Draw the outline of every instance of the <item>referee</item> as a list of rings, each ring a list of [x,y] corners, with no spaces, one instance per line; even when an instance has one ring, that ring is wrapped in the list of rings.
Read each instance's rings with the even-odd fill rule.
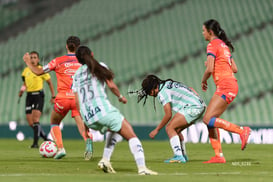
[[[50,102],[54,104],[55,94],[54,88],[53,86],[50,75],[48,73],[40,76],[37,76],[27,67],[23,70],[22,75],[23,84],[22,86],[19,93],[19,97],[21,97],[26,89],[27,92],[25,108],[26,118],[30,127],[32,127],[34,132],[33,143],[30,147],[31,148],[38,148],[38,142],[40,135],[44,140],[48,140],[46,135],[39,123],[40,117],[41,116],[44,104],[44,100],[43,81],[46,81],[48,84],[50,89],[51,95],[52,96]],[[31,62],[34,66],[40,67],[42,66],[39,64],[39,60],[40,61],[38,52],[34,51],[33,50],[30,54]]]

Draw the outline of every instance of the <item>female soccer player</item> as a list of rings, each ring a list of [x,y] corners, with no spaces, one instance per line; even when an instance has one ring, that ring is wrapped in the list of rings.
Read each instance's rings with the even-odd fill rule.
[[[39,76],[34,75],[28,66],[23,70],[22,75],[23,84],[22,86],[19,93],[19,97],[21,97],[26,89],[27,92],[25,108],[26,118],[28,122],[29,126],[33,128],[34,135],[33,140],[33,144],[29,147],[32,148],[39,148],[38,143],[39,137],[41,137],[45,140],[48,140],[46,135],[41,126],[40,125],[39,121],[41,116],[44,104],[44,100],[43,81],[46,81],[48,84],[50,89],[51,95],[52,96],[50,101],[52,104],[54,103],[55,93],[53,85],[49,74],[46,74]],[[39,67],[41,68],[43,66],[40,66],[39,61],[40,61],[38,52],[34,51],[33,50],[30,54],[30,58],[31,64],[35,67]]]
[[[166,124],[166,131],[170,141],[170,144],[174,154],[174,157],[164,161],[164,162],[169,163],[184,163],[188,160],[186,154],[183,154],[183,148],[180,148],[184,145],[181,144],[183,136],[181,133],[182,130],[188,127],[200,118],[205,110],[206,106],[204,102],[194,90],[179,82],[175,81],[171,79],[163,80],[154,75],[148,75],[142,82],[142,87],[138,92],[138,103],[144,98],[144,105],[148,96],[157,97],[163,106],[165,114],[158,126],[148,135],[153,139]],[[172,118],[172,111],[176,112]]]
[[[62,138],[62,134],[59,125],[64,117],[65,117],[69,110],[71,110],[71,114],[75,121],[78,127],[80,133],[86,142],[86,150],[84,156],[85,160],[89,160],[92,156],[92,137],[89,138],[88,132],[88,128],[84,124],[78,111],[76,107],[75,100],[75,96],[71,89],[72,81],[73,81],[72,77],[76,71],[81,65],[78,61],[75,55],[75,51],[80,44],[80,39],[75,36],[69,36],[66,42],[67,55],[55,58],[46,65],[41,68],[34,67],[30,62],[30,57],[27,52],[24,56],[24,60],[31,70],[33,72],[37,75],[41,75],[47,73],[51,71],[55,71],[57,79],[57,89],[58,93],[55,99],[54,109],[51,114],[51,134],[58,148],[58,153],[53,157],[56,159],[60,159],[66,155],[66,152],[64,148]]]
[[[214,82],[216,85],[216,91],[212,97],[210,101],[207,109],[204,116],[203,120],[207,125],[209,129],[209,134],[212,138],[211,131],[215,128],[221,128],[231,132],[239,134],[241,139],[241,149],[244,150],[247,144],[248,139],[251,131],[249,127],[240,127],[225,120],[219,118],[226,109],[230,103],[234,100],[238,92],[238,87],[237,80],[234,75],[237,71],[237,67],[231,55],[231,51],[234,51],[234,47],[230,41],[227,37],[225,32],[220,25],[216,20],[211,19],[203,23],[203,33],[204,39],[209,42],[207,49],[207,54],[206,69],[203,76],[201,84],[202,90],[206,91],[208,87],[207,82],[211,75],[213,76]],[[215,150],[216,156],[211,158],[212,159],[204,163],[226,163],[225,158],[219,155],[219,153],[221,146],[219,138],[216,136],[214,136],[214,142],[211,142],[213,149]]]
[[[124,117],[119,111],[119,110],[110,103],[105,92],[105,84],[109,87],[113,94],[117,96],[120,102],[127,103],[127,99],[121,95],[119,89],[113,81],[114,75],[112,71],[108,69],[106,65],[98,63],[94,58],[90,49],[85,46],[81,46],[77,49],[76,56],[82,66],[78,69],[73,78],[73,84],[72,88],[76,97],[76,104],[86,125],[94,130],[98,130],[104,134],[106,130],[110,130],[113,134],[118,133],[122,136],[129,142],[129,146],[138,168],[138,175],[157,175],[157,172],[152,171],[146,167],[145,163],[144,152],[140,141],[135,134],[133,129],[129,122]],[[108,173],[115,173],[115,171],[112,167],[109,159],[103,157],[97,166]]]

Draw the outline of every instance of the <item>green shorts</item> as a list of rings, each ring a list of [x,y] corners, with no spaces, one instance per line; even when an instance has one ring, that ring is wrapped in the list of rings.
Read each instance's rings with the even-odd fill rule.
[[[203,114],[206,108],[206,106],[199,105],[201,106],[187,106],[178,111],[180,114],[184,115],[185,118],[188,124],[189,124],[198,120]]]
[[[116,132],[120,131],[122,124],[123,119],[124,121],[124,117],[118,110],[114,110],[110,112],[105,116],[100,119],[100,120],[88,125],[87,126],[92,129],[99,131],[100,131],[100,133],[104,134],[108,129],[114,132]]]

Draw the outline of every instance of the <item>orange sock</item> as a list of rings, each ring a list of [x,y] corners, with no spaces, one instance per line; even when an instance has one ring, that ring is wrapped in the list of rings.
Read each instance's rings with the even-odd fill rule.
[[[51,131],[50,132],[58,148],[63,148],[62,134],[60,129],[58,125],[54,125],[51,127]]]
[[[234,124],[220,118],[216,118],[214,117],[212,118],[211,119],[209,124],[210,128],[212,126],[217,128],[221,128],[227,131],[235,133],[240,134],[242,133],[243,129],[240,128],[240,126]]]
[[[219,149],[220,155],[222,158],[223,154],[221,146],[220,133],[220,132],[219,128],[216,128],[217,132],[217,138]]]
[[[220,138],[220,136],[219,129],[217,128],[213,128],[209,129],[209,137],[211,144],[216,156],[221,156],[220,153],[222,153]],[[217,139],[214,138],[218,137],[217,138]]]

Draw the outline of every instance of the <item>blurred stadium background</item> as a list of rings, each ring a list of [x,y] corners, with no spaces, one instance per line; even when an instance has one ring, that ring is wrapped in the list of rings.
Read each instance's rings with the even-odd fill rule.
[[[92,49],[97,60],[105,62],[116,74],[115,80],[124,96],[130,90],[135,90],[140,88],[141,81],[147,73],[153,73],[164,79],[171,78],[182,82],[194,88],[208,103],[215,90],[214,84],[210,78],[208,93],[201,92],[200,82],[205,68],[203,63],[206,59],[206,47],[207,43],[202,37],[202,25],[205,20],[213,18],[218,20],[235,46],[235,51],[233,55],[240,71],[236,75],[239,85],[239,93],[237,97],[222,117],[237,124],[255,127],[272,128],[273,124],[273,63],[273,0],[177,0],[35,0],[0,0],[0,51],[1,59],[0,76],[1,100],[0,113],[0,137],[9,137],[15,135],[8,130],[9,121],[14,121],[21,127],[27,126],[24,110],[25,94],[18,105],[18,93],[22,83],[21,72],[25,66],[22,57],[25,52],[35,50],[39,52],[41,57],[41,64],[45,64],[55,57],[65,54],[65,43],[67,36],[76,35],[80,37],[82,44],[87,45]],[[135,127],[149,128],[156,125],[163,116],[163,110],[156,101],[156,112],[153,106],[153,100],[149,99],[145,107],[136,103],[136,97],[127,95],[129,102],[125,105],[120,104],[114,95],[109,94],[109,98]],[[46,83],[44,89],[46,93],[46,101],[43,114],[40,121],[44,125],[49,125],[52,106],[49,104],[50,93]],[[64,119],[64,124],[74,126],[74,122],[69,115]],[[55,72],[50,73],[56,86]],[[32,134],[29,129],[30,137]]]

